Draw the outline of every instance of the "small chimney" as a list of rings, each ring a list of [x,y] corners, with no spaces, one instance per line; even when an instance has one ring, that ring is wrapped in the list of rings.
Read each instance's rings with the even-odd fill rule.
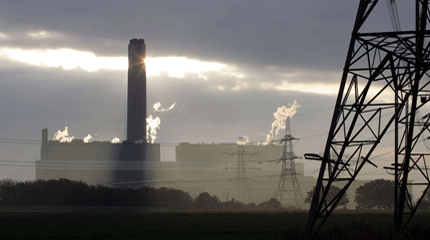
[[[40,153],[40,159],[43,160],[47,159],[47,157],[46,156],[49,148],[48,141],[48,130],[49,129],[45,128],[43,129],[42,130],[42,141]]]
[[[48,130],[49,129],[45,128],[43,129],[42,130],[42,144],[44,143],[48,143]]]

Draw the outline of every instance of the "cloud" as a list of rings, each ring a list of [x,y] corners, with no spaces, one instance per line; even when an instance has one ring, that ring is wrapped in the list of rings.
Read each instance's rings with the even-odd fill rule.
[[[18,62],[34,66],[47,68],[60,67],[65,70],[70,70],[81,69],[90,72],[98,71],[103,69],[108,70],[115,70],[126,71],[128,67],[127,63],[128,59],[124,56],[112,57],[108,57],[98,56],[91,52],[77,50],[68,48],[54,49],[28,49],[4,47],[0,49],[0,57],[5,60]],[[184,57],[174,57],[146,57],[146,64],[147,76],[159,76],[165,74],[170,77],[179,78],[184,78],[186,74],[195,74],[200,78],[207,80],[209,78],[209,74],[213,73],[236,78],[243,78],[246,76],[234,66],[223,63],[206,61],[202,61],[197,59],[191,59]],[[43,36],[48,33],[38,33],[33,36]]]
[[[27,35],[33,38],[40,39],[48,38],[52,35],[49,32],[45,31],[41,30],[43,31],[32,32],[28,32]]]
[[[0,32],[0,41],[2,39],[6,39],[10,38],[10,35],[2,32]]]
[[[97,71],[101,69],[118,70],[125,70],[127,66],[127,57],[99,57],[90,52],[84,52],[72,49],[65,48],[61,49],[33,49],[9,48],[0,48],[0,57],[10,61],[14,61],[27,64],[34,66],[50,68],[55,67],[60,67],[65,70],[82,69],[90,72]]]
[[[249,84],[248,86],[248,83],[242,81],[238,81],[234,87],[230,89],[233,91],[237,91],[248,88]]]
[[[244,78],[245,74],[241,73],[235,66],[228,65],[223,63],[215,62],[202,61],[195,59],[189,59],[185,57],[157,57],[153,58],[146,58],[147,70],[147,76],[156,76],[160,75],[164,73],[171,77],[180,78],[184,78],[186,74],[198,74],[200,78],[207,79],[208,77],[207,73],[217,73],[222,75],[231,76],[237,78]]]
[[[305,93],[319,94],[330,95],[337,95],[339,88],[339,84],[324,83],[320,82],[304,83],[297,83],[293,82],[283,81],[281,84],[275,85],[268,83],[263,83],[261,88],[266,90],[269,89],[274,89],[278,91],[295,91]]]

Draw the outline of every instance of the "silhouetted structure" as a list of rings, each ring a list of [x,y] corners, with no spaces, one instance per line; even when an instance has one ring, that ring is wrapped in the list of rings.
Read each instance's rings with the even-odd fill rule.
[[[47,137],[48,133],[47,129],[43,129],[42,134],[41,157],[36,162],[36,179],[41,179],[45,180],[65,178],[73,180],[80,180],[92,184],[98,184],[111,185],[112,183],[125,182],[142,181],[151,177],[151,170],[147,170],[148,166],[160,161],[160,144],[138,144],[125,141],[123,143],[99,142],[93,142],[85,143],[80,139],[74,139],[71,143],[54,141],[48,141]],[[145,145],[146,151],[142,150]]]
[[[280,203],[283,204],[287,203],[291,205],[293,204],[300,209],[303,205],[304,200],[301,192],[298,179],[295,165],[295,161],[298,157],[294,154],[293,147],[293,140],[299,140],[292,136],[290,126],[289,117],[287,117],[286,122],[285,136],[279,141],[284,144],[284,150],[281,157],[279,161],[282,163],[282,167],[279,184],[274,198],[279,198]]]
[[[417,117],[418,111],[429,101],[430,91],[428,74],[430,62],[430,32],[426,29],[429,19],[429,0],[415,0],[415,30],[401,31],[397,19],[396,7],[391,6],[390,13],[395,31],[386,31],[367,33],[359,32],[379,1],[360,0],[359,6],[347,55],[331,125],[323,156],[312,154],[304,154],[308,159],[322,161],[315,192],[312,201],[306,228],[306,237],[310,238],[317,233],[366,163],[377,167],[371,160],[372,154],[391,127],[394,133],[394,164],[386,169],[393,172],[395,182],[394,195],[394,223],[396,230],[406,226],[417,209],[423,197],[430,187],[429,174],[426,159],[430,154],[426,152],[420,152],[417,144],[430,125],[430,114],[421,119]],[[410,195],[413,185],[424,186],[423,194],[417,201],[413,201]],[[327,197],[335,181],[342,189],[331,202]],[[413,182],[408,180],[410,171],[415,171]],[[395,1],[386,2],[391,4]],[[406,216],[406,221],[402,220]]]
[[[146,142],[146,119],[147,115],[146,108],[146,66],[145,62],[146,54],[146,47],[143,39],[131,39],[128,48],[128,58],[129,62],[128,75],[128,85],[127,108],[127,140],[133,142]]]

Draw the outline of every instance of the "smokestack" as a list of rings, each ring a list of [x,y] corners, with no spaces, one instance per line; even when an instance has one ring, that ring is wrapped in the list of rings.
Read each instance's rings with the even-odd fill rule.
[[[40,159],[42,160],[47,159],[46,154],[47,156],[48,146],[48,130],[49,129],[46,128],[42,129],[42,140],[41,149],[40,153],[41,153]]]
[[[48,130],[49,129],[45,128],[43,129],[42,130],[42,144],[44,143],[48,143]]]
[[[128,48],[128,57],[129,61],[128,76],[128,88],[127,111],[127,141],[141,141],[146,142],[146,66],[145,62],[146,54],[146,47],[143,39],[131,39]]]

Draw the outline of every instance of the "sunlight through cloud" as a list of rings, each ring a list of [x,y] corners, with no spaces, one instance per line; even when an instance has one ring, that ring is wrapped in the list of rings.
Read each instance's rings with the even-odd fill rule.
[[[284,81],[277,85],[272,83],[264,82],[259,87],[264,90],[275,90],[285,92],[289,91],[293,91],[305,93],[326,95],[337,96],[339,91],[339,84],[333,83],[314,82],[302,83],[290,82]],[[380,94],[379,100],[386,102],[390,102],[394,96],[391,96],[390,91],[386,91]],[[377,94],[381,90],[376,86],[371,86],[368,94],[373,96]],[[358,88],[359,92],[363,91],[364,86],[359,86]]]
[[[282,91],[294,91],[308,93],[320,94],[327,95],[336,95],[338,92],[339,88],[338,84],[324,83],[320,82],[302,83],[297,83],[284,81],[280,84],[274,86],[269,83],[263,83],[262,86],[263,89],[267,89],[274,88],[275,90]]]
[[[0,33],[0,39],[6,39],[10,37],[8,34],[1,32]]]
[[[94,53],[65,48],[61,49],[33,49],[9,48],[0,48],[0,58],[8,60],[27,64],[40,67],[60,67],[66,70],[82,69],[89,72],[101,70],[115,70],[126,71],[128,68],[128,61],[127,57],[106,57],[96,56]],[[185,57],[154,57],[156,58],[146,57],[146,66],[147,76],[156,76],[165,75],[176,78],[184,78],[186,74],[196,74],[198,78],[208,80],[208,73],[214,73],[239,78],[246,76],[235,68],[237,67],[222,63],[201,61],[196,59],[189,59]],[[43,36],[46,32],[41,32],[35,33],[34,37],[39,36]]]
[[[41,30],[43,31],[31,32],[27,33],[27,35],[33,38],[39,38],[39,39],[43,38],[47,38],[51,36],[51,34],[49,32],[45,31]]]
[[[120,70],[127,70],[127,57],[98,57],[94,54],[90,52],[83,52],[70,49],[61,49],[53,50],[49,49],[45,50],[27,50],[16,48],[12,49],[6,48],[2,48],[0,51],[0,57],[8,58],[7,59],[40,67],[61,67],[65,70],[70,70],[79,68],[91,72],[101,69]]]
[[[186,73],[191,73],[198,74],[199,78],[207,79],[207,75],[201,74],[204,72],[215,72],[227,75],[234,76],[239,78],[244,77],[244,75],[236,72],[236,68],[223,63],[211,62],[207,62],[201,61],[194,59],[189,59],[185,57],[160,57],[156,58],[146,58],[147,70],[147,76],[157,76],[164,73],[171,77],[184,78]]]

